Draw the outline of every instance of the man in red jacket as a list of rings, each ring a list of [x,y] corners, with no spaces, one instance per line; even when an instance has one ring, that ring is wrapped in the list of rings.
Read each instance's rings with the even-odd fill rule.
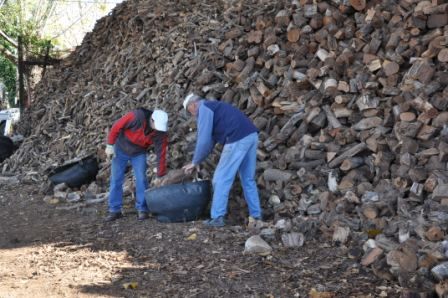
[[[108,143],[106,147],[106,153],[109,157],[113,157],[112,161],[109,198],[109,214],[105,221],[112,221],[122,217],[122,205],[123,185],[126,167],[129,161],[133,167],[136,184],[136,200],[135,207],[138,212],[138,220],[144,220],[148,218],[148,208],[146,204],[144,193],[148,186],[148,180],[146,176],[146,151],[150,145],[154,144],[158,162],[157,173],[158,178],[166,174],[166,160],[168,139],[167,132],[168,114],[161,110],[149,110],[141,108],[128,113],[114,123],[108,137]]]

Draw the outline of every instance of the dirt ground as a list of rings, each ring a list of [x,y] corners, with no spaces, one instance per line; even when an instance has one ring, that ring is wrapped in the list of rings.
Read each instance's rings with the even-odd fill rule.
[[[370,270],[359,265],[359,260],[348,257],[348,247],[334,245],[318,237],[314,240],[307,241],[302,248],[284,249],[279,242],[270,242],[273,252],[271,256],[243,255],[245,241],[250,236],[246,230],[243,222],[236,222],[224,228],[216,229],[204,228],[200,222],[168,224],[160,223],[154,218],[139,223],[132,208],[127,208],[125,217],[112,223],[102,222],[106,212],[106,203],[72,210],[61,210],[43,201],[43,196],[38,194],[34,185],[16,186],[0,186],[0,297],[234,297],[399,297],[401,288],[386,281],[379,280]]]

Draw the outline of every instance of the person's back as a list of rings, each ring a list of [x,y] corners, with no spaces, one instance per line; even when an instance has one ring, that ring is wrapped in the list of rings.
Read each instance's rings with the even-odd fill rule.
[[[258,131],[256,127],[246,115],[238,109],[227,103],[219,101],[203,101],[202,104],[203,104],[202,108],[209,108],[213,113],[213,126],[212,137],[215,142],[222,144],[226,144],[236,142],[250,134]],[[200,105],[199,114],[200,118],[201,107]]]

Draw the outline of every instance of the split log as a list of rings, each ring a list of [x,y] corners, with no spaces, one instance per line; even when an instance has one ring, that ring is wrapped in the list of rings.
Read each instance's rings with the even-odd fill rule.
[[[329,122],[332,128],[338,128],[342,126],[338,119],[335,116],[331,110],[329,106],[325,105],[327,106],[323,106],[323,109],[325,112],[327,119]]]
[[[346,172],[350,170],[358,167],[364,164],[364,158],[358,157],[353,157],[351,158],[345,159],[342,163],[340,167],[341,170]]]
[[[365,143],[360,143],[353,146],[342,153],[332,161],[329,163],[329,167],[332,168],[336,167],[346,159],[354,156],[362,151],[367,147]]]

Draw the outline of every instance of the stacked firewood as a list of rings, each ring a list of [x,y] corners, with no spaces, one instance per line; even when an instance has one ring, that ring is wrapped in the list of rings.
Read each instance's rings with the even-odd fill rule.
[[[141,106],[166,109],[170,116],[170,168],[177,169],[190,159],[195,137],[194,122],[181,112],[183,96],[193,90],[205,98],[226,101],[240,108],[251,118],[260,130],[260,143],[258,153],[258,183],[267,215],[291,219],[293,228],[305,233],[317,226],[310,222],[319,220],[322,233],[334,231],[333,239],[344,242],[347,238],[364,244],[363,265],[373,267],[376,274],[389,278],[398,277],[404,287],[427,289],[431,269],[446,258],[442,245],[448,223],[448,108],[448,2],[442,0],[422,1],[410,0],[254,1],[152,1],[147,2],[129,1],[117,6],[110,15],[98,21],[94,29],[70,57],[47,73],[36,89],[35,100],[20,128],[27,137],[18,151],[2,167],[2,173],[20,171],[36,180],[49,169],[77,157],[95,153],[103,161],[105,140],[111,123],[129,110]],[[215,153],[202,167],[203,176],[210,177],[220,155]],[[105,162],[97,180],[107,180],[107,167]],[[448,275],[438,271],[431,274],[443,281]]]

